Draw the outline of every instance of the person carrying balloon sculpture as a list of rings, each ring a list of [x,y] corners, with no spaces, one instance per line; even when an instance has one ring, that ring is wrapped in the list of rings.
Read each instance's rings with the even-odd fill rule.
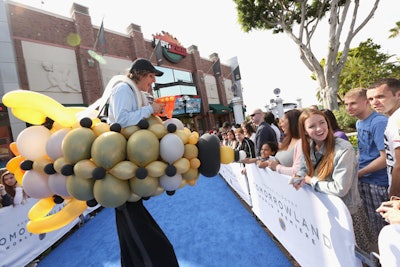
[[[167,237],[154,219],[144,206],[141,199],[135,202],[127,202],[115,210],[117,228],[119,239],[121,255],[121,262],[122,266],[178,266],[178,264],[174,249]],[[153,114],[161,113],[165,105],[155,102],[149,103],[145,93],[151,90],[151,86],[155,81],[155,76],[160,76],[164,73],[155,68],[148,60],[139,58],[132,63],[126,78],[115,84],[112,89],[109,99],[108,120],[109,124],[118,123],[123,128],[133,125],[137,125],[141,120],[149,117]]]

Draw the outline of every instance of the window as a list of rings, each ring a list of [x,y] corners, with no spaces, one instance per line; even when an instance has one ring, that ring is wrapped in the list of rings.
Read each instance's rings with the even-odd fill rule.
[[[156,83],[153,89],[153,93],[156,98],[166,96],[186,95],[190,96],[193,95],[197,95],[197,87],[193,84],[193,80],[192,73],[186,71],[178,70],[156,66],[156,68],[165,73],[161,76],[156,78]],[[169,86],[162,86],[166,84],[172,84]]]

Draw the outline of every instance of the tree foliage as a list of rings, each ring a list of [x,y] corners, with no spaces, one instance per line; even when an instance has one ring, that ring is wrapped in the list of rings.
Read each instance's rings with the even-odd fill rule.
[[[338,108],[337,96],[338,88],[338,77],[347,59],[350,44],[355,35],[364,27],[374,14],[378,6],[380,0],[375,0],[367,16],[357,23],[357,19],[360,0],[349,1],[342,0],[238,0],[233,0],[236,4],[239,22],[246,33],[253,29],[264,30],[270,30],[274,33],[285,33],[295,42],[300,51],[300,58],[308,69],[315,74],[316,79],[318,83],[318,91],[323,101],[324,107],[333,110]],[[312,48],[312,41],[320,25],[323,27],[328,23],[328,29],[321,27],[321,31],[328,32],[326,47],[327,49],[325,66],[321,65]],[[346,31],[347,35],[342,37],[343,31]],[[338,59],[339,50],[343,52]],[[319,47],[321,44],[320,40],[317,39]],[[344,40],[343,44],[340,40]]]
[[[352,88],[363,87],[365,88],[377,80],[382,78],[391,77],[400,77],[400,66],[396,60],[392,61],[393,56],[386,53],[380,52],[381,46],[374,43],[371,39],[367,39],[365,42],[361,42],[358,47],[350,49],[348,57],[343,69],[339,77],[339,88],[338,93],[340,98],[343,99],[344,94]]]
[[[395,27],[391,29],[390,30],[391,34],[390,34],[389,38],[394,38],[399,36],[400,32],[400,21],[399,21],[397,22],[396,23],[396,27]]]

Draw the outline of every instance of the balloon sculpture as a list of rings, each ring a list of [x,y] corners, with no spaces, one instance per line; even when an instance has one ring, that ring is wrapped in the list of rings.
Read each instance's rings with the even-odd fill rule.
[[[228,147],[220,147],[218,138],[214,135],[206,134],[200,137],[198,133],[185,128],[180,120],[173,118],[163,120],[156,115],[141,121],[137,125],[122,128],[117,124],[108,125],[96,118],[92,119],[87,117],[77,120],[77,114],[85,108],[66,108],[50,97],[36,92],[24,90],[15,90],[4,95],[3,103],[10,108],[16,117],[33,125],[23,130],[18,136],[16,141],[9,146],[16,156],[7,163],[7,169],[14,173],[18,183],[22,184],[25,191],[30,197],[40,199],[29,211],[27,227],[29,232],[39,234],[56,230],[73,221],[89,206],[101,205],[105,207],[117,207],[128,201],[136,201],[158,195],[164,192],[172,196],[176,190],[186,185],[194,185],[201,174],[206,177],[212,177],[218,174],[221,163],[230,163],[243,157],[243,150],[239,153]],[[55,205],[64,202],[64,207],[56,213],[49,215]]]

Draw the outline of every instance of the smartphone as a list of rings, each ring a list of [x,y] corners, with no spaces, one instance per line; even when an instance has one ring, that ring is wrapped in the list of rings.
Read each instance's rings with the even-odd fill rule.
[[[293,177],[289,180],[289,184],[299,184],[303,179],[304,181],[304,177],[295,176],[297,177]]]

